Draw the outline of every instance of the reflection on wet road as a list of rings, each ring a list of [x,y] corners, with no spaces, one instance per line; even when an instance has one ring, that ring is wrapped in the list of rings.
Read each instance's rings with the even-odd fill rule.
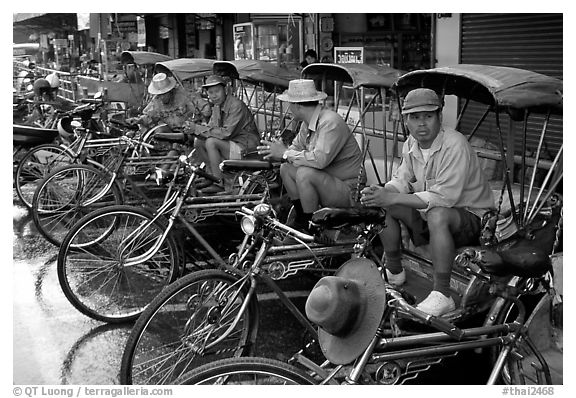
[[[13,205],[13,384],[74,384],[113,385],[119,383],[119,373],[122,354],[133,324],[106,324],[89,318],[80,313],[68,302],[59,285],[57,273],[57,248],[46,241],[36,231],[31,217],[26,209]],[[262,310],[266,314],[261,321],[260,330],[268,331],[274,326],[279,332],[263,333],[259,338],[259,354],[283,360],[288,359],[287,355],[299,349],[302,338],[302,328],[274,301],[262,300]],[[303,306],[304,298],[296,299],[299,306]]]

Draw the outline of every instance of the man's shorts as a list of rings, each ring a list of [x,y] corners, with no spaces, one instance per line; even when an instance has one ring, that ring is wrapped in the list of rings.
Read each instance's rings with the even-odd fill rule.
[[[244,150],[244,148],[239,144],[233,141],[229,141],[230,147],[229,159],[234,160],[238,160],[243,158]]]
[[[481,230],[481,218],[463,208],[453,208],[459,212],[461,221],[460,226],[452,234],[454,239],[455,247],[470,246],[475,246],[479,245],[479,238]],[[406,225],[412,241],[415,246],[421,246],[429,243],[429,231],[427,221],[423,219],[419,212],[415,209],[412,209],[410,220],[410,225]]]

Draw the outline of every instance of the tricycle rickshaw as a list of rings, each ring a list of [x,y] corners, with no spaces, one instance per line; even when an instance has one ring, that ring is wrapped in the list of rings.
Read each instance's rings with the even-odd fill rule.
[[[431,316],[415,309],[416,297],[425,297],[430,290],[431,263],[422,252],[416,254],[407,244],[404,253],[404,267],[409,269],[408,286],[397,288],[383,281],[384,275],[377,261],[364,257],[353,259],[343,265],[335,275],[346,277],[363,272],[365,277],[356,279],[365,286],[376,283],[369,291],[380,296],[373,318],[354,326],[353,331],[364,330],[366,339],[347,340],[351,330],[318,328],[319,342],[326,360],[320,364],[313,362],[304,350],[295,354],[288,364],[265,358],[230,358],[207,364],[186,373],[173,383],[198,384],[403,384],[447,358],[467,349],[487,354],[492,365],[488,383],[527,384],[549,384],[561,382],[561,352],[562,338],[561,289],[554,277],[553,267],[562,267],[554,258],[561,247],[562,203],[561,191],[562,171],[562,145],[553,161],[543,162],[540,153],[549,121],[562,115],[562,81],[535,73],[511,68],[474,65],[458,65],[451,67],[411,72],[399,78],[395,87],[399,100],[410,90],[417,87],[431,87],[443,96],[456,95],[464,101],[464,111],[474,101],[484,105],[486,112],[479,121],[487,120],[487,113],[494,113],[500,152],[487,154],[507,162],[503,169],[504,181],[498,189],[497,211],[485,218],[481,247],[461,248],[455,260],[451,284],[458,305],[455,310],[441,317]],[[516,197],[510,165],[515,158],[511,144],[505,148],[500,120],[506,114],[526,123],[531,115],[543,123],[536,157],[531,161],[520,155],[519,189]],[[317,225],[345,223],[358,218],[358,212],[344,209],[323,209],[315,214]],[[270,225],[270,213],[258,207],[252,211],[246,209],[244,222],[251,218],[258,225]],[[219,315],[238,303],[232,300],[223,300],[224,293],[238,290],[221,285],[217,293]],[[536,182],[536,169],[542,166],[550,167],[542,181]],[[505,212],[504,192],[508,195],[509,213]],[[524,173],[529,164],[534,168],[529,174]],[[526,131],[524,127],[521,142],[526,142]],[[197,307],[200,296],[192,296]],[[470,135],[478,131],[478,123]],[[362,217],[375,218],[367,213]],[[523,143],[522,154],[526,153]]]

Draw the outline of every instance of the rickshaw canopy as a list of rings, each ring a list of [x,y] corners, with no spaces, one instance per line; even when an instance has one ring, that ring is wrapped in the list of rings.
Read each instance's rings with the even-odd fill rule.
[[[303,78],[316,78],[325,77],[330,80],[339,81],[352,84],[353,88],[365,87],[372,88],[391,88],[397,80],[404,72],[390,67],[375,65],[353,63],[341,64],[316,63],[306,66],[301,73]]]
[[[120,60],[122,64],[128,64],[133,63],[139,65],[153,65],[158,62],[167,61],[172,59],[172,57],[162,54],[154,52],[142,51],[123,51],[121,54]]]
[[[396,83],[395,88],[401,97],[414,88],[425,87],[435,90],[439,94],[454,95],[503,109],[528,109],[534,112],[543,113],[549,110],[554,114],[562,114],[562,99],[563,81],[559,79],[523,69],[499,66],[464,64],[459,65],[412,71],[400,77]]]
[[[181,81],[193,78],[209,76],[209,75],[213,74],[213,65],[216,60],[199,58],[180,58],[159,62],[156,63],[156,72],[158,73],[162,72],[174,75]]]
[[[214,64],[214,74],[222,74],[234,78],[240,79],[255,84],[263,84],[266,91],[273,91],[278,88],[283,89],[288,89],[289,81],[300,78],[299,73],[278,66],[270,62],[255,60],[236,60],[232,61],[216,61]]]

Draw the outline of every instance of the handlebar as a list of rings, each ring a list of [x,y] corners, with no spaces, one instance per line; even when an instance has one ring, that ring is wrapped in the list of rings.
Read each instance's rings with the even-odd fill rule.
[[[82,98],[78,100],[78,101],[82,103],[89,104],[103,105],[104,104],[104,100],[103,99],[93,98]]]
[[[149,149],[155,149],[155,146],[153,145],[142,141],[136,140],[126,136],[121,136],[120,139],[121,140],[129,144],[130,145],[136,146],[139,145]]]
[[[310,243],[314,241],[314,236],[301,232],[290,227],[273,218],[268,215],[265,216],[267,222],[286,233],[288,233],[305,242],[309,242]],[[241,212],[235,212],[239,214],[245,213],[243,215],[250,215],[254,216],[254,211],[244,206],[241,208]]]
[[[115,124],[121,127],[131,130],[135,131],[139,130],[139,129],[138,125],[134,124],[130,124],[119,120],[113,119],[108,120],[113,124]]]
[[[199,166],[193,165],[189,160],[195,150],[193,150],[188,156],[186,155],[182,155],[179,157],[179,161],[184,164],[191,168],[194,173],[200,176],[210,180],[214,182],[220,182],[220,179],[206,172]]]
[[[219,182],[220,180],[220,179],[206,172],[198,167],[197,166],[194,170],[195,173],[200,176],[210,180],[214,182]]]

